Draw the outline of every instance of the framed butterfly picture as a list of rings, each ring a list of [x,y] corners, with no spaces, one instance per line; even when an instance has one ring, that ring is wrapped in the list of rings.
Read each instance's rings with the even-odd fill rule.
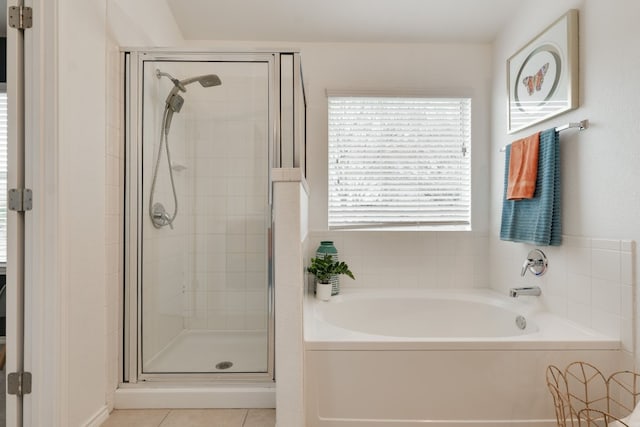
[[[507,79],[509,104],[508,113],[508,132],[513,133],[578,107],[578,10],[572,9],[553,23],[525,46],[507,60]]]

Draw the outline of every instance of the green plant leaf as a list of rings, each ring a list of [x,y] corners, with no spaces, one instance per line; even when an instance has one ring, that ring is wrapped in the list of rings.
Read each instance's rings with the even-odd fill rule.
[[[329,254],[325,254],[322,258],[312,258],[310,266],[307,269],[308,272],[314,275],[319,282],[324,283],[329,283],[331,276],[340,275],[344,274],[353,279],[356,279],[345,262],[333,261],[333,257]]]

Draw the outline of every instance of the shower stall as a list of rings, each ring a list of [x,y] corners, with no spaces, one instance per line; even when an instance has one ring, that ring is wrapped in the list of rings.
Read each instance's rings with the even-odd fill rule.
[[[274,332],[271,169],[281,167],[305,167],[305,102],[298,53],[285,52],[235,53],[169,52],[153,50],[124,51],[125,73],[125,225],[123,314],[122,385],[128,387],[144,384],[259,384],[274,382]]]

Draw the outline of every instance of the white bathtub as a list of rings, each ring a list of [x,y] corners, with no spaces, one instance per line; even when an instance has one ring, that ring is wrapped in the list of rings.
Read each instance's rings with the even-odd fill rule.
[[[438,293],[411,295],[390,295],[378,292],[374,294],[357,294],[341,295],[328,304],[318,304],[314,305],[316,317],[323,322],[345,329],[370,334],[397,337],[457,339],[499,337],[508,337],[534,333],[538,331],[538,327],[531,319],[521,324],[525,329],[518,328],[516,318],[520,315],[517,309],[495,298],[480,294]]]
[[[620,342],[540,310],[538,299],[531,297],[510,298],[488,290],[440,291],[401,290],[392,292],[375,290],[347,290],[329,302],[320,302],[310,296],[306,299],[304,318],[306,427],[379,426],[508,426],[531,427],[555,425],[553,406],[545,384],[545,369],[548,364],[565,365],[574,360],[585,360],[610,371],[618,366]],[[516,323],[518,315],[526,319],[526,328],[520,329]]]

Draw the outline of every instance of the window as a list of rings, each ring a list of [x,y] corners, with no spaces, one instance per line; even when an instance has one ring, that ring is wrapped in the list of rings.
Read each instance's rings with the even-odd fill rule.
[[[461,229],[470,229],[470,144],[471,100],[467,98],[444,98],[348,97],[328,96],[329,144],[329,228],[340,228],[451,227]]]

